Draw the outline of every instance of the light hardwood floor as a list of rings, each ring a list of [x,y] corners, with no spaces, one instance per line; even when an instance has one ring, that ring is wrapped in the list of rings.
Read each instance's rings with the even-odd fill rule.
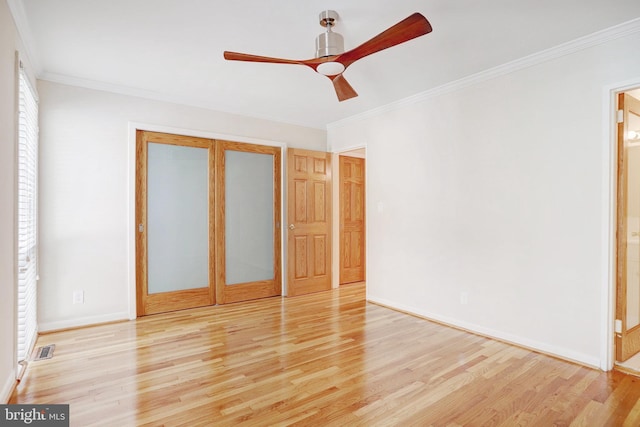
[[[553,426],[640,426],[640,379],[617,372],[605,373],[436,324],[363,301],[364,285],[351,285],[332,291],[286,299],[278,298],[150,316],[133,321],[42,335],[37,345],[56,343],[54,358],[30,364],[10,403],[70,403],[72,426],[104,425],[109,426],[204,426],[245,425],[426,426]]]

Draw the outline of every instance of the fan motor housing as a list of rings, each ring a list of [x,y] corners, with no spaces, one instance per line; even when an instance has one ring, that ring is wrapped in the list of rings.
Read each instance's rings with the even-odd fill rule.
[[[329,31],[317,36],[316,41],[316,58],[331,56],[340,54],[344,52],[344,39],[340,34]]]
[[[316,41],[316,53],[315,57],[318,58],[337,55],[344,52],[344,40],[341,34],[332,32],[331,30],[338,18],[337,12],[332,10],[327,10],[320,13],[319,18],[321,26],[325,27],[327,31],[317,36]]]

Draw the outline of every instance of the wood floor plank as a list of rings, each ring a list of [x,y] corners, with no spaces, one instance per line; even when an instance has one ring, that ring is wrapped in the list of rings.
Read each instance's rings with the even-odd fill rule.
[[[29,363],[26,374],[11,397],[11,403],[70,403],[72,426],[288,426],[292,425],[355,426],[509,426],[568,425],[575,426],[640,425],[640,380],[619,372],[605,373],[451,328],[366,302],[363,283],[326,292],[285,299],[277,298],[149,316],[132,321],[52,333],[39,337],[38,345],[57,344],[53,359]]]

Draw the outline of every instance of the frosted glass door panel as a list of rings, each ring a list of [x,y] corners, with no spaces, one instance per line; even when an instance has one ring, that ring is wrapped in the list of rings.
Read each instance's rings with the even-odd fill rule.
[[[209,221],[208,202],[209,198],[208,165],[208,149],[155,143],[148,143],[147,211],[148,273],[148,294],[209,287]]]
[[[226,284],[228,285],[274,279],[274,183],[274,155],[226,150],[225,155],[225,264]]]

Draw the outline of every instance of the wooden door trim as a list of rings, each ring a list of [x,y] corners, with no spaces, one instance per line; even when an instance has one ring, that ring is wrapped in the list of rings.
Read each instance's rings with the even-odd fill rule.
[[[135,209],[136,275],[136,316],[142,316],[166,311],[183,309],[198,306],[215,304],[214,280],[215,274],[215,224],[213,220],[213,211],[215,200],[214,172],[215,158],[214,141],[209,139],[156,132],[137,130],[136,135]],[[209,287],[198,288],[172,292],[165,292],[152,296],[148,295],[148,279],[147,256],[148,252],[147,235],[148,224],[147,195],[148,142],[208,149],[209,213]],[[142,233],[138,227],[142,226]]]
[[[282,295],[282,242],[281,237],[282,233],[281,224],[282,188],[281,173],[281,147],[217,140],[216,142],[215,185],[219,190],[216,195],[215,226],[219,231],[216,241],[216,266],[215,287],[216,299],[219,304],[224,304],[248,300]],[[274,279],[234,285],[226,285],[225,232],[225,195],[223,190],[225,186],[225,157],[224,152],[228,150],[273,155],[274,203],[273,227],[274,231],[273,251],[274,255]]]

